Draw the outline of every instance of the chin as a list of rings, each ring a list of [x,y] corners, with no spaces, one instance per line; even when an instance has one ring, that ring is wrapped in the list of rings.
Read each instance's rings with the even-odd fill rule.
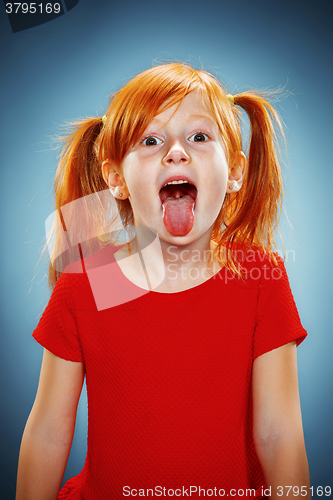
[[[185,235],[178,236],[170,234],[165,228],[160,232],[158,234],[159,238],[167,243],[177,246],[185,246],[193,243],[201,238],[207,231],[200,232],[199,235],[195,228],[192,228],[190,232]]]

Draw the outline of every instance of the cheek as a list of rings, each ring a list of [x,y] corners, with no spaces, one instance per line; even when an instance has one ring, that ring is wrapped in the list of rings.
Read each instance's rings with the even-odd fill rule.
[[[220,179],[220,183],[215,183],[210,193],[210,212],[212,213],[213,219],[217,217],[223,205],[226,193],[227,183],[226,185],[227,180],[226,177],[224,180]]]
[[[214,167],[210,170],[210,174],[207,179],[205,194],[205,207],[203,207],[205,221],[213,224],[221,210],[225,197],[227,188],[228,176],[228,166],[224,156],[222,155],[214,156],[211,160]]]
[[[132,152],[127,156],[122,165],[123,173],[124,178],[129,190],[131,195],[133,196],[137,193],[144,193],[147,188],[149,184],[151,168],[149,161],[144,157],[136,152]]]
[[[124,171],[124,177],[127,187],[129,191],[129,200],[135,217],[138,217],[141,213],[144,217],[151,212],[151,208],[148,201],[151,197],[148,192],[149,190],[149,183],[143,174],[138,167],[140,166],[133,163]]]
[[[130,198],[134,198],[137,196],[136,191],[138,191],[138,183],[140,180],[140,176],[138,175],[139,171],[139,167],[137,159],[134,154],[129,154],[123,162],[122,167],[123,176],[127,187],[129,191]]]
[[[210,195],[215,201],[222,200],[222,203],[226,192],[228,179],[228,165],[224,154],[217,154],[212,156],[210,160],[210,165],[215,166],[211,169],[211,173],[208,177],[208,183],[207,183]]]

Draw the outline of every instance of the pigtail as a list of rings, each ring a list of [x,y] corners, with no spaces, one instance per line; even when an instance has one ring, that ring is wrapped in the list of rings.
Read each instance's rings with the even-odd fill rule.
[[[99,166],[95,148],[95,142],[101,130],[103,124],[101,118],[92,118],[73,123],[73,130],[71,134],[63,140],[64,146],[59,159],[58,167],[55,178],[55,183],[56,209],[72,201],[107,187],[103,179]]]
[[[279,149],[275,127],[281,132],[284,137],[280,120],[276,111],[265,97],[253,92],[244,92],[234,96],[234,103],[233,107],[238,106],[245,110],[250,120],[251,134],[246,172],[242,188],[239,192],[228,195],[221,216],[220,225],[223,229],[218,238],[228,250],[227,261],[230,267],[237,272],[239,267],[235,261],[232,249],[239,244],[248,248],[254,245],[265,251],[276,265],[276,260],[273,253],[276,248],[274,233],[279,220],[282,202],[282,180],[278,157]],[[235,108],[235,114],[238,119],[239,109]]]
[[[59,158],[59,162],[55,178],[55,206],[56,210],[54,222],[48,239],[53,241],[53,248],[49,270],[49,286],[53,288],[65,265],[66,260],[70,262],[74,258],[64,254],[59,250],[64,247],[64,240],[67,230],[63,216],[60,209],[64,206],[75,200],[100,191],[104,190],[108,187],[103,178],[99,165],[95,143],[103,126],[102,118],[91,118],[74,123],[70,135],[62,140],[64,146]],[[58,259],[54,261],[54,255],[59,255]],[[76,256],[80,259],[80,254]]]

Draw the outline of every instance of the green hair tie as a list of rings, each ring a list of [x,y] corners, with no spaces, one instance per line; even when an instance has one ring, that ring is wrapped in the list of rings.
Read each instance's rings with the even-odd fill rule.
[[[235,104],[234,96],[230,94],[227,94],[226,96],[228,100],[229,100],[232,105],[236,105]]]
[[[104,126],[107,120],[107,116],[105,114],[102,118],[102,122]]]

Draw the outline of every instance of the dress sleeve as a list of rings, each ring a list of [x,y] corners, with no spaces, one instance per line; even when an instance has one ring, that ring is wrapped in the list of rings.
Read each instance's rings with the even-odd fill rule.
[[[37,326],[32,335],[38,343],[54,354],[64,359],[77,362],[84,361],[80,343],[79,335],[71,301],[71,293],[74,293],[71,289],[71,275],[67,273],[63,273],[56,284],[48,304]]]
[[[258,298],[256,322],[253,343],[253,359],[265,353],[295,340],[297,346],[304,340],[307,334],[301,323],[295,302],[292,293],[283,260],[278,256],[278,267],[272,268],[268,266],[262,269],[261,285],[259,289]]]

